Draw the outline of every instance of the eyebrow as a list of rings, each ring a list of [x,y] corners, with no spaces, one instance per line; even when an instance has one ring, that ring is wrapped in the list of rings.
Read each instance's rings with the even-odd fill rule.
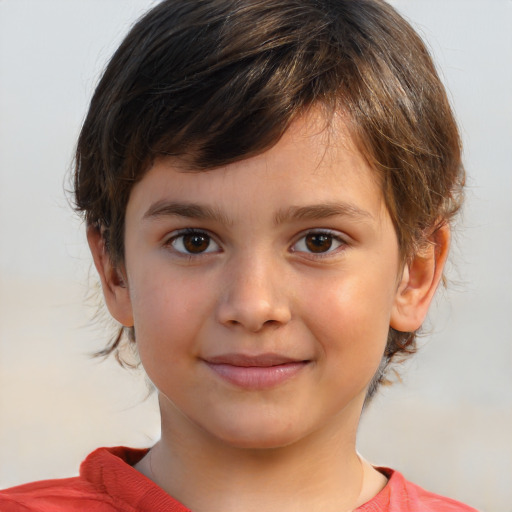
[[[318,220],[335,216],[342,216],[350,218],[357,221],[361,221],[373,219],[373,215],[367,211],[360,208],[355,205],[347,203],[327,203],[323,204],[302,206],[292,206],[285,210],[281,210],[275,215],[274,220],[275,226],[289,221],[298,220]],[[209,220],[228,225],[232,224],[231,220],[221,211],[217,208],[193,203],[185,203],[164,200],[153,203],[143,216],[143,220],[171,216],[175,216],[193,219],[205,220]]]
[[[230,225],[231,222],[222,211],[216,208],[192,203],[185,203],[164,200],[153,203],[143,216],[144,220],[149,219],[153,219],[162,217],[175,216],[193,219],[210,220]]]
[[[278,212],[274,219],[275,225],[292,220],[318,220],[335,216],[342,216],[347,217],[356,221],[367,221],[373,219],[373,215],[369,212],[360,208],[353,204],[347,203],[327,203],[323,204],[303,206],[292,206],[285,210]]]

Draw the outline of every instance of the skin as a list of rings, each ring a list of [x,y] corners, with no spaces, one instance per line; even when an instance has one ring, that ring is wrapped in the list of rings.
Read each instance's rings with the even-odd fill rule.
[[[196,512],[213,510],[349,511],[372,498],[385,484],[385,477],[359,458],[355,448],[357,428],[366,391],[383,355],[389,326],[406,332],[420,327],[441,276],[449,239],[447,227],[437,231],[427,249],[402,266],[396,233],[374,172],[353,146],[341,120],[333,130],[324,130],[321,118],[313,113],[295,122],[275,146],[263,154],[207,172],[186,172],[176,159],[159,159],[132,191],[126,210],[125,263],[122,269],[112,267],[99,232],[89,228],[89,241],[111,314],[125,326],[134,326],[140,357],[147,374],[158,390],[162,421],[162,438],[136,468]],[[289,377],[276,383],[251,378],[235,383],[225,378],[215,360],[225,357],[271,357],[292,362]]]

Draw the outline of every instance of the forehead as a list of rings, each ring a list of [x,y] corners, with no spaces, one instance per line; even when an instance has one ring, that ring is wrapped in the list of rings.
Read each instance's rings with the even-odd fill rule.
[[[345,211],[367,211],[370,217],[378,218],[382,214],[384,202],[378,177],[355,146],[342,118],[335,118],[328,122],[316,112],[304,116],[293,122],[280,140],[270,149],[258,155],[211,170],[193,171],[187,168],[185,161],[167,157],[158,159],[132,191],[127,210],[127,216],[134,220],[141,220],[159,209],[159,205],[171,202],[183,204],[198,203],[205,207],[225,210],[226,215],[237,215],[251,211],[256,215],[286,216],[286,209],[338,203],[348,206]]]

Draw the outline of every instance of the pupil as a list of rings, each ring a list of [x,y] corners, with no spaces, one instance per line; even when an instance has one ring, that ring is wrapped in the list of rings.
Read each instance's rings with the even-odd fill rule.
[[[330,235],[322,234],[311,234],[306,236],[306,244],[308,248],[311,252],[318,253],[325,252],[331,248],[332,244],[332,238]]]
[[[199,253],[204,251],[208,248],[209,244],[209,236],[202,234],[189,234],[184,236],[183,241],[184,246],[188,252],[193,253]]]

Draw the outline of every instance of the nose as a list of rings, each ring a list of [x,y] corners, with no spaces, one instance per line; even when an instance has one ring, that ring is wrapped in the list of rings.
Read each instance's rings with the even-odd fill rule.
[[[222,290],[217,308],[217,318],[220,323],[229,327],[242,327],[248,331],[256,333],[267,327],[276,327],[288,323],[291,318],[290,306],[283,282],[283,275],[276,266],[269,261],[263,261],[254,256],[240,262],[231,264],[226,270],[225,288]]]

